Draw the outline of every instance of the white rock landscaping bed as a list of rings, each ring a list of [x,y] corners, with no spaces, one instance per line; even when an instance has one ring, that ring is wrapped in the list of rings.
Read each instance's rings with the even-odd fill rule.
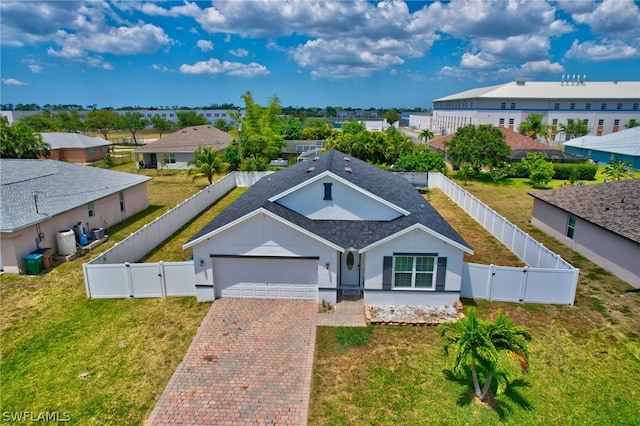
[[[454,322],[465,315],[461,312],[461,303],[459,307],[451,306],[406,306],[384,305],[365,305],[365,316],[368,323],[373,324],[400,325],[436,325],[447,322]]]

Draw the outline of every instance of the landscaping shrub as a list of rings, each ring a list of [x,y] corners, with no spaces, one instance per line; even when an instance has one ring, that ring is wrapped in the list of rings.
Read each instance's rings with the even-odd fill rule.
[[[510,164],[507,177],[512,178],[528,178],[530,174],[529,171],[525,165],[519,162],[515,162]]]
[[[595,165],[587,163],[577,163],[572,164],[564,163],[554,163],[555,174],[553,179],[560,180],[584,180],[589,180],[587,181],[595,180],[595,176],[599,167]]]

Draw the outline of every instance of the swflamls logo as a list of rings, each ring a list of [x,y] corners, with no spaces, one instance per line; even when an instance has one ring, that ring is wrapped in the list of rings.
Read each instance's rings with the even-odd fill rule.
[[[69,412],[50,411],[42,412],[23,411],[16,412],[9,411],[1,413],[3,422],[19,422],[23,423],[30,422],[68,422],[72,419]]]

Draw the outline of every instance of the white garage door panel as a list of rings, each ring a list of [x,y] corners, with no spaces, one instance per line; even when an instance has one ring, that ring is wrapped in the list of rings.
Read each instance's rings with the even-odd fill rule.
[[[313,259],[300,259],[262,258],[258,259],[246,258],[213,258],[214,284],[217,297],[241,298],[317,300],[317,268],[318,261]]]

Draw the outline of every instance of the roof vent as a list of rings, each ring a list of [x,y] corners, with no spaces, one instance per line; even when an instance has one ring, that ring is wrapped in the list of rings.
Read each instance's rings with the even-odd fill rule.
[[[348,157],[344,157],[344,161],[349,162],[351,162],[351,159]]]
[[[523,86],[527,83],[523,80],[519,80],[516,82],[518,86]]]
[[[319,156],[315,156],[312,161],[316,161],[319,160]]]
[[[350,173],[352,173],[353,172],[351,167],[346,167],[344,168],[345,172]]]
[[[309,167],[306,171],[306,173],[310,173],[314,171],[315,169],[315,167]]]

